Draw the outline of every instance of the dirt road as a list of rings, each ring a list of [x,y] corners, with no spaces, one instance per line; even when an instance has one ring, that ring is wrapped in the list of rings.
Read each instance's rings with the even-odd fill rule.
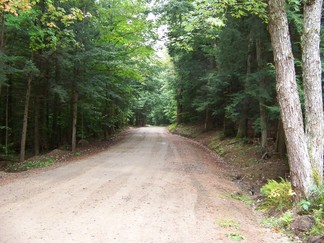
[[[146,128],[132,129],[125,139],[107,150],[89,158],[70,163],[64,166],[28,176],[0,186],[0,242],[20,243],[53,242],[146,242],[173,242],[180,243],[237,242],[234,238],[239,238],[244,242],[290,242],[285,238],[259,226],[257,214],[242,202],[228,197],[232,193],[240,191],[235,184],[224,177],[225,171],[215,157],[193,142],[168,133],[165,128]]]

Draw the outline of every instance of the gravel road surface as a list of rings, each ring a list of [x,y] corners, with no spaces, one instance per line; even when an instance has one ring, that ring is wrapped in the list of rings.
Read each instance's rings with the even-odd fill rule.
[[[13,180],[0,186],[0,242],[16,243],[59,242],[101,242],[105,243],[116,242],[156,243],[163,242],[185,243],[236,242],[235,238],[241,239],[241,242],[290,242],[286,238],[259,225],[260,216],[243,202],[230,198],[231,193],[241,192],[239,188],[226,177],[226,168],[210,152],[192,141],[168,133],[165,128],[153,127],[131,129],[125,138],[105,151],[90,157],[58,167]]]

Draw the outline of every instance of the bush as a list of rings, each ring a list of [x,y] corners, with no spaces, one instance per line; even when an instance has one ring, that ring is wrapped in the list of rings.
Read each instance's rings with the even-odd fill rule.
[[[259,207],[260,209],[265,211],[268,212],[284,212],[292,208],[293,202],[293,198],[294,193],[292,189],[291,184],[290,182],[282,178],[281,179],[280,183],[274,180],[269,180],[268,183],[263,186],[260,190],[261,193],[264,198]]]

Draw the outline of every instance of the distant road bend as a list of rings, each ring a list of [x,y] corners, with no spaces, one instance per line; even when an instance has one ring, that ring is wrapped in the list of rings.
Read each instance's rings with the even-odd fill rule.
[[[232,193],[241,190],[232,182],[224,177],[224,169],[210,153],[193,142],[168,133],[165,128],[153,127],[130,129],[129,133],[122,141],[103,152],[87,158],[39,173],[32,173],[25,178],[18,179],[0,186],[0,242],[16,243],[59,242],[97,242],[108,243],[112,242],[157,243],[185,243],[234,242],[233,235],[241,236],[242,242],[270,243],[289,242],[286,238],[260,226],[256,213],[242,202],[228,197]],[[223,227],[227,222],[235,222],[235,227]]]

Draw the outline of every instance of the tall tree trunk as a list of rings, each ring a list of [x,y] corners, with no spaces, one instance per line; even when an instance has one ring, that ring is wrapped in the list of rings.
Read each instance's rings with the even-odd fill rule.
[[[5,27],[4,23],[5,21],[4,16],[5,18],[4,13],[4,11],[2,11],[0,19],[0,29],[1,27],[0,32],[0,53],[3,53],[4,52],[5,42]],[[0,82],[0,96],[1,98],[2,89],[2,85]],[[3,63],[0,59],[0,65],[3,65]],[[4,8],[4,2],[3,4],[3,10]]]
[[[292,182],[294,188],[296,193],[296,199],[298,200],[305,197],[308,198],[311,192],[311,186],[314,182],[312,175],[311,167],[303,126],[303,120],[301,106],[297,88],[293,54],[291,45],[286,8],[286,0],[269,0],[269,30],[274,54],[274,58],[276,70],[277,92],[281,115],[284,129],[287,140],[287,146]]]
[[[287,151],[286,146],[286,140],[284,131],[282,121],[280,118],[278,121],[277,131],[276,144],[275,152],[276,151],[278,153],[280,158],[284,158],[286,154]]]
[[[54,94],[53,103],[53,119],[52,128],[51,139],[52,137],[51,146],[56,148],[60,145],[62,141],[61,136],[61,126],[58,124],[61,124],[60,120],[61,107],[61,103],[59,99],[58,94]],[[55,84],[58,85],[60,84],[61,76],[61,66],[57,57],[55,60]]]
[[[77,121],[77,117],[78,99],[78,94],[75,90],[73,94],[72,109],[72,152],[76,152],[76,136],[77,128],[76,130]]]
[[[183,121],[183,117],[182,112],[183,114],[182,98],[182,91],[181,87],[178,88],[177,101],[177,115],[176,120],[177,124],[181,124]]]
[[[20,162],[23,162],[25,159],[25,149],[26,145],[27,129],[28,123],[29,107],[31,91],[32,77],[31,73],[28,78],[26,94],[24,111],[23,120],[23,126],[21,135],[21,139],[20,156]]]
[[[266,81],[264,77],[262,76],[259,80],[259,90],[260,88],[259,97],[259,105],[260,115],[261,135],[261,147],[263,151],[261,152],[265,152],[267,148],[267,113],[265,105],[265,99],[262,94],[266,89]],[[256,57],[258,69],[260,71],[264,68],[264,64],[262,56],[262,50],[263,50],[262,46],[262,42],[260,38],[257,38],[256,43]]]
[[[9,138],[9,86],[7,86],[6,102],[5,121],[5,130],[6,128],[5,133],[5,154],[8,155]]]
[[[323,0],[309,0],[305,2],[304,11],[304,30],[302,38],[303,83],[305,98],[305,123],[306,137],[309,155],[316,183],[321,184],[323,180],[323,133],[324,125],[322,91],[321,69],[320,48],[321,11],[322,9]]]
[[[246,117],[241,117],[239,121],[237,133],[236,137],[239,138],[243,138],[247,136],[247,126],[248,122]]]
[[[223,132],[225,137],[231,137],[235,136],[235,125],[233,121],[225,117],[224,116],[223,125]]]
[[[39,108],[39,97],[37,97],[35,98],[34,113],[34,154],[37,155],[39,154],[40,150],[40,143],[39,120]]]
[[[59,128],[59,123],[58,119],[59,115],[59,103],[58,99],[57,94],[54,94],[53,103],[53,121],[51,125],[52,125],[51,142],[51,147],[57,148],[60,143]]]
[[[239,138],[243,138],[247,136],[247,132],[248,118],[247,120],[248,114],[248,99],[245,91],[247,90],[248,81],[248,77],[251,73],[252,67],[252,52],[253,40],[251,36],[249,39],[248,49],[247,66],[247,72],[246,70],[247,77],[245,81],[244,88],[244,96],[243,101],[241,105],[240,116],[238,127],[237,136]]]
[[[211,111],[209,108],[206,108],[205,115],[205,130],[208,131],[212,129],[213,127],[213,121]]]

